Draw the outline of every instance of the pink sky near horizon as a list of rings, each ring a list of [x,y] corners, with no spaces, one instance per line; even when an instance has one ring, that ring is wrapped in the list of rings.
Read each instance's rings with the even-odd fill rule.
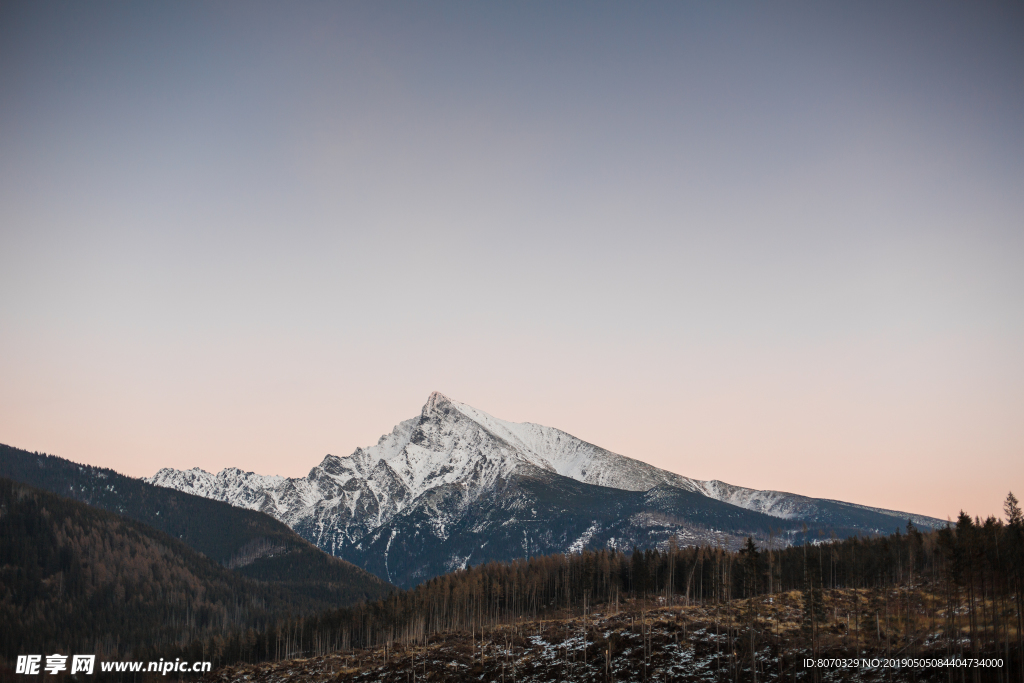
[[[578,360],[561,377],[564,383],[538,394],[509,367],[494,382],[461,373],[443,393],[506,420],[535,422],[556,427],[605,448],[693,478],[716,479],[754,488],[773,489],[946,518],[963,509],[980,516],[999,515],[1007,490],[1021,490],[1021,465],[1013,456],[1019,433],[1005,428],[1013,421],[1012,406],[980,404],[957,421],[948,419],[964,405],[941,395],[926,403],[897,389],[883,402],[865,408],[873,396],[837,372],[827,382],[849,388],[849,396],[819,401],[824,391],[818,378],[804,376],[790,391],[780,391],[796,374],[782,370],[752,380],[736,370],[731,377],[691,375],[693,391],[684,393],[651,380],[652,367],[632,367],[655,395],[634,395],[638,385],[613,384],[615,377],[587,377],[588,359]],[[265,474],[303,476],[328,453],[347,456],[358,446],[369,446],[398,422],[418,414],[428,394],[429,372],[406,367],[418,389],[395,392],[377,386],[356,396],[315,379],[312,367],[275,401],[266,398],[281,379],[262,380],[248,402],[223,383],[207,396],[171,395],[121,395],[91,406],[51,399],[46,424],[17,421],[22,431],[5,424],[9,444],[111,468],[135,476],[149,476],[161,467],[219,469],[232,466]],[[960,463],[969,475],[950,477],[939,464]],[[315,393],[301,401],[294,392],[311,386]],[[63,416],[62,429],[51,428],[53,414]],[[974,450],[988,457],[964,459]],[[220,382],[242,379],[231,375]]]
[[[685,476],[926,514],[999,516],[1008,490],[1024,498],[1024,53],[1024,8],[946,4],[766,6],[405,4],[279,6],[229,3],[137,6],[10,4],[0,7],[0,442],[147,477],[162,467],[238,468],[301,477],[328,453],[345,456],[416,414],[435,389],[504,420],[538,422]]]

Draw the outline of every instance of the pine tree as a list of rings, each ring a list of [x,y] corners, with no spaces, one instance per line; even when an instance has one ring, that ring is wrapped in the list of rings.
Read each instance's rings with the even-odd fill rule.
[[[1008,579],[1012,581],[1016,600],[1016,606],[1017,654],[1020,665],[1020,679],[1024,681],[1024,551],[1024,518],[1018,500],[1011,491],[1007,495],[1004,506],[1007,524],[1008,556],[1008,565],[1013,568]]]
[[[1024,515],[1022,512],[1017,499],[1011,491],[1008,494],[1004,504],[1004,509],[1006,516],[1006,521],[1008,525],[1021,525],[1024,521]]]
[[[760,569],[760,554],[755,545],[751,537],[748,537],[744,546],[740,551],[741,558],[741,565],[743,569],[743,593],[744,597],[750,597],[757,594],[758,590],[758,580]]]

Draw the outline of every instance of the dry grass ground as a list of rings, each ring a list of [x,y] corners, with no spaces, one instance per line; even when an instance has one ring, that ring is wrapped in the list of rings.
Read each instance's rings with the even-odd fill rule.
[[[320,657],[226,667],[207,676],[211,682],[275,683],[293,681],[414,683],[420,681],[464,681],[510,683],[573,681],[609,682],[708,681],[1020,681],[1019,659],[1009,664],[1004,638],[1015,644],[1017,635],[998,605],[984,605],[985,619],[977,619],[973,644],[966,631],[956,636],[948,630],[944,598],[923,587],[897,590],[838,590],[822,592],[814,627],[805,616],[805,595],[795,592],[716,605],[667,605],[655,600],[628,603],[615,613],[597,611],[584,619],[578,615],[501,625],[481,633],[456,632],[431,636],[426,642],[339,652]],[[919,666],[844,666],[815,670],[803,665],[806,658],[902,660],[946,657],[951,654],[1004,659],[1002,666],[974,669]],[[956,615],[962,627],[967,629],[967,614]],[[1015,648],[1008,653],[1017,659]]]

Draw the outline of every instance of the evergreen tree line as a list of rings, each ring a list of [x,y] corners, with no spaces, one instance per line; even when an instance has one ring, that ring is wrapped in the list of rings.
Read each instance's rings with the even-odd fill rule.
[[[109,659],[156,658],[164,651],[248,628],[266,630],[287,614],[312,613],[322,609],[323,603],[279,585],[253,580],[221,566],[172,537],[133,520],[0,477],[0,663],[12,663],[19,654],[92,654]]]
[[[1018,502],[1011,492],[1006,501],[1006,522],[992,517],[983,521],[961,512],[956,522],[936,531],[920,532],[909,521],[905,531],[888,536],[819,539],[812,543],[785,547],[772,535],[758,547],[751,538],[739,552],[711,546],[634,549],[629,553],[610,549],[551,555],[461,569],[378,601],[304,617],[280,620],[265,630],[250,629],[191,645],[181,655],[214,660],[215,665],[314,656],[329,652],[420,644],[432,636],[457,632],[481,634],[514,622],[585,614],[589,610],[613,611],[630,601],[647,605],[727,605],[750,598],[794,591],[802,593],[806,630],[812,648],[826,616],[822,594],[843,589],[870,589],[870,600],[856,598],[856,630],[877,629],[880,644],[884,622],[886,644],[900,623],[909,634],[911,613],[928,615],[927,629],[944,634],[952,652],[1005,651],[1009,662],[1011,647],[1021,652],[1024,573],[1024,522]],[[926,603],[911,604],[911,587],[934,597]]]

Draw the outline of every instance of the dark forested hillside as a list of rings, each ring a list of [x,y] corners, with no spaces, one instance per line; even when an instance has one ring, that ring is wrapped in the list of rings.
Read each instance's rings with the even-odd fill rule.
[[[77,464],[62,458],[0,445],[0,476],[34,486],[144,523],[182,541],[211,559],[249,577],[282,584],[329,607],[382,597],[392,588],[372,574],[338,558],[331,557],[300,537],[284,524],[261,512],[236,508],[228,504],[149,484],[108,469]]]
[[[156,652],[167,645],[186,643],[236,629],[265,627],[271,618],[303,613],[322,607],[322,602],[278,586],[243,577],[203,556],[180,541],[136,521],[0,477],[0,631],[0,652],[9,662],[15,654],[62,651],[88,652],[110,657]]]

